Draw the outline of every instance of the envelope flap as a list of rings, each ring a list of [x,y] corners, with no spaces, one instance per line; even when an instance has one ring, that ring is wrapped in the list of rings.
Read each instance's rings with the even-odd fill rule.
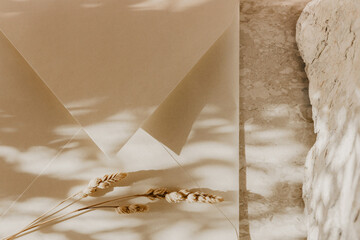
[[[111,1],[58,1],[41,0],[37,1],[0,1],[0,27],[4,33],[63,104],[85,129],[102,150],[108,154],[114,154],[138,128],[141,124],[166,97],[184,77],[194,65],[231,23],[237,1],[210,0],[152,1],[137,0]]]

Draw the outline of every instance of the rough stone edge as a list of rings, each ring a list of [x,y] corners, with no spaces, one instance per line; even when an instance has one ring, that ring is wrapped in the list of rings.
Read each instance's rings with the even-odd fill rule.
[[[327,46],[327,41],[330,33],[316,30],[317,25],[315,16],[321,2],[330,2],[326,0],[313,0],[307,4],[299,18],[296,27],[296,40],[300,54],[305,63],[305,70],[310,82],[309,93],[310,101],[313,107],[314,132],[318,134],[321,133],[321,129],[324,129],[324,126],[319,126],[320,124],[324,125],[325,120],[321,119],[317,119],[319,115],[319,105],[320,97],[313,91],[312,82],[317,81],[313,76],[314,66],[308,68],[317,61]],[[319,155],[318,150],[316,146],[320,140],[317,140],[309,152],[306,161],[305,167],[306,171],[303,189],[303,196],[305,204],[305,213],[308,219],[308,239],[358,239],[360,235],[357,229],[354,229],[355,222],[358,222],[359,206],[355,205],[356,209],[352,206],[355,213],[350,213],[351,220],[356,216],[353,224],[352,220],[351,222],[351,226],[334,226],[339,228],[336,234],[330,233],[325,230],[319,228],[324,228],[324,226],[313,226],[317,224],[316,219],[317,210],[314,205],[310,206],[310,201],[313,196],[314,192],[313,188],[314,166]],[[316,50],[313,49],[309,51],[304,45],[304,37],[306,31],[310,32],[313,31],[313,36],[315,41],[312,41],[313,47],[316,47]],[[336,215],[329,211],[325,218],[336,218]],[[340,1],[335,3],[341,5],[350,2],[348,1]],[[309,26],[307,25],[313,21],[315,17],[315,24]],[[355,195],[355,200],[359,198],[359,194]],[[355,158],[359,159],[357,154],[355,152]],[[356,191],[359,192],[359,183],[358,186]]]

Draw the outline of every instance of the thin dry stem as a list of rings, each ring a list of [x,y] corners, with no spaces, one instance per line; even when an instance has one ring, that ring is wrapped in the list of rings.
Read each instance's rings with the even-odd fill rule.
[[[56,206],[35,220],[23,230],[4,239],[7,240],[13,239],[25,232],[48,223],[61,219],[71,214],[87,210],[94,210],[100,208],[115,208],[116,212],[120,214],[126,214],[143,212],[148,211],[149,207],[148,205],[138,204],[134,204],[123,206],[102,206],[104,204],[121,200],[128,198],[146,197],[152,200],[163,199],[170,203],[186,202],[193,203],[205,203],[212,204],[224,201],[223,197],[201,192],[194,192],[184,189],[177,191],[170,192],[165,188],[157,188],[153,189],[149,189],[145,194],[140,194],[121,197],[116,198],[105,201],[74,210],[54,218],[41,222],[41,220],[44,220],[68,207],[77,201],[72,202],[61,209],[48,216],[42,217],[70,198],[66,199]],[[102,179],[97,178],[91,181],[90,182],[87,189],[89,193],[96,191],[97,188],[106,188],[127,176],[125,174],[119,173],[117,174],[105,175]],[[83,191],[84,194],[78,201],[89,195]]]
[[[52,224],[56,224],[73,218],[84,214],[94,210],[96,209],[89,209],[75,214],[71,216],[66,217],[56,221],[49,223]],[[19,238],[26,235],[39,230],[47,226],[45,223],[44,225],[42,225],[20,234],[15,237],[18,238]]]
[[[132,195],[130,196],[125,196],[112,199],[95,204],[90,205],[82,208],[77,209],[59,216],[40,223],[34,225],[34,224],[12,235],[5,238],[5,240],[15,239],[18,235],[24,232],[29,230],[43,225],[57,220],[65,217],[71,214],[82,211],[92,209],[92,207],[95,211],[95,208],[94,207],[102,205],[106,203],[108,203],[121,200],[128,198],[132,198],[144,196],[142,195]]]
[[[74,194],[67,198],[63,200],[58,204],[37,218],[25,227],[27,227],[33,225],[33,224],[41,221],[46,219],[63,210],[91,194],[99,189],[97,188],[104,189],[111,187],[112,185],[125,178],[128,175],[125,173],[114,173],[112,174],[107,174],[100,178],[96,178],[90,181],[86,189],[75,194]],[[78,196],[79,198],[66,206],[63,208],[47,216],[44,216],[49,213],[68,200],[77,196]]]
[[[74,202],[68,205],[54,213],[48,216],[44,216],[49,213],[64,203],[68,200],[76,196],[76,194],[74,194],[70,196],[63,200],[55,206],[53,207],[49,210],[44,213],[34,220],[29,224],[26,227],[30,226],[35,223],[40,222],[38,221],[43,220],[51,216],[64,209],[70,205],[74,203]]]

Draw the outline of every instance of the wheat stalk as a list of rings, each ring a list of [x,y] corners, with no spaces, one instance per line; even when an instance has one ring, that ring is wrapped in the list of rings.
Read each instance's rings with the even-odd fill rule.
[[[110,206],[100,206],[106,203],[108,203],[122,200],[130,198],[139,197],[144,195],[131,195],[129,196],[124,196],[112,199],[98,203],[87,206],[82,208],[76,209],[72,211],[53,218],[45,221],[35,223],[30,226],[28,226],[16,233],[12,235],[5,238],[3,239],[6,240],[14,239],[17,237],[21,234],[34,228],[42,226],[42,225],[50,223],[63,218],[70,215],[71,214],[79,212],[86,210],[94,210],[97,208],[105,208]],[[120,206],[116,206],[114,207],[118,207]]]
[[[146,192],[147,193],[120,197],[101,202],[77,209],[54,218],[44,221],[47,218],[57,213],[72,204],[72,203],[52,214],[44,217],[39,220],[35,221],[19,232],[4,239],[7,240],[14,239],[21,234],[34,228],[39,227],[44,224],[50,223],[63,218],[71,214],[87,210],[93,210],[101,208],[115,208],[115,211],[119,214],[124,214],[139,213],[148,211],[149,207],[148,205],[138,204],[134,204],[123,206],[104,206],[104,204],[117,201],[123,200],[127,198],[145,197],[151,199],[149,200],[164,199],[170,203],[186,202],[191,203],[203,203],[212,204],[224,201],[222,197],[198,191],[194,192],[184,189],[176,191],[169,191],[165,188],[151,188]],[[97,188],[107,188],[118,181],[124,178],[127,175],[123,173],[107,175],[101,178],[96,178],[90,181],[88,187],[80,193],[84,193],[83,198],[96,191]]]
[[[46,212],[29,224],[28,226],[30,226],[35,223],[39,222],[40,220],[44,220],[53,215],[63,210],[84,198],[90,195],[95,192],[100,188],[100,189],[104,189],[108,188],[112,186],[127,176],[127,173],[118,172],[120,173],[107,174],[100,178],[95,178],[89,181],[88,186],[83,190],[69,197],[62,201],[51,209]],[[64,203],[68,200],[75,197],[77,197],[77,199],[59,210],[47,216],[44,216],[47,214],[58,207],[62,204]]]
[[[88,186],[83,190],[63,200],[55,206],[38,217],[30,223],[23,229],[19,232],[28,230],[30,227],[32,228],[42,221],[43,221],[65,209],[79,201],[84,198],[85,198],[95,192],[99,189],[105,189],[110,187],[114,185],[118,182],[123,179],[127,176],[127,173],[126,173],[118,172],[120,173],[107,174],[100,178],[95,178],[89,181]],[[66,202],[67,201],[76,197],[77,199],[71,202],[67,205],[60,209],[50,214],[49,213]]]
[[[45,219],[51,216],[56,213],[56,212],[47,216],[45,215],[49,213],[64,203],[68,200],[74,197],[75,197],[76,194],[74,194],[63,200],[55,206],[50,209],[31,222],[31,223],[26,226],[27,227],[32,225],[40,221],[41,220]],[[63,207],[62,209],[58,210],[60,211],[64,209]]]

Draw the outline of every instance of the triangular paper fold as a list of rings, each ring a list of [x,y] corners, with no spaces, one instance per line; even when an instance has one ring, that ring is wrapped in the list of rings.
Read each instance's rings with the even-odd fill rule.
[[[226,201],[210,208],[202,208],[198,206],[187,206],[176,212],[176,216],[171,216],[172,206],[168,207],[165,213],[161,211],[153,213],[145,222],[151,219],[151,224],[170,230],[158,230],[162,240],[165,233],[172,234],[172,239],[216,239],[220,237],[224,239],[237,239],[238,225],[238,171],[239,167],[238,154],[238,83],[238,21],[236,17],[228,30],[223,34],[182,81],[123,147],[117,155],[123,164],[123,170],[130,172],[131,190],[155,186],[166,186],[172,188],[181,188],[196,189],[200,191],[209,191],[223,196]],[[202,231],[183,231],[184,223]],[[166,221],[162,218],[166,213]],[[163,210],[166,206],[159,208]]]
[[[151,214],[124,218],[101,212],[86,216],[82,220],[65,222],[59,225],[59,233],[71,239],[110,239],[115,235],[130,240],[150,238],[165,239],[172,235],[174,239],[216,239],[220,236],[227,239],[236,239],[237,222],[238,190],[238,20],[236,0],[190,0],[171,1],[166,0],[56,1],[41,0],[37,1],[0,1],[0,29],[5,33],[0,35],[0,84],[6,88],[0,88],[0,155],[4,178],[9,179],[9,187],[4,184],[0,186],[4,195],[0,204],[1,211],[7,218],[0,219],[0,225],[6,221],[7,230],[0,228],[1,236],[6,231],[13,231],[43,211],[42,207],[57,201],[85,184],[91,178],[119,170],[129,172],[129,178],[105,197],[145,191],[149,187],[198,188],[224,197],[226,201],[216,206],[181,205],[171,206],[158,202],[150,203]],[[50,240],[54,238],[45,232],[38,235],[29,234],[29,239],[37,239],[45,234]],[[26,207],[37,203],[41,205],[32,212],[22,211]],[[87,233],[77,232],[74,228],[87,229]],[[113,156],[121,161],[106,161]],[[113,224],[108,231],[103,229]]]
[[[237,47],[238,43],[236,40],[237,26],[236,17],[233,22],[202,57],[186,76],[143,124],[142,128],[152,136],[178,154],[186,142],[191,131],[193,124],[206,106],[214,109],[213,114],[207,117],[216,121],[221,121],[225,118],[228,123],[234,123],[237,118],[234,114],[237,112],[238,103],[238,95],[236,90],[238,78],[236,69],[238,60],[237,55]]]
[[[91,4],[79,1],[53,1],[41,0],[42,1],[0,2],[1,15],[0,28],[49,88],[84,128],[97,145],[108,155],[114,155],[141,124],[168,95],[227,28],[233,19],[237,1],[233,0],[193,1],[160,1],[164,4],[153,4],[149,1],[97,1]]]

